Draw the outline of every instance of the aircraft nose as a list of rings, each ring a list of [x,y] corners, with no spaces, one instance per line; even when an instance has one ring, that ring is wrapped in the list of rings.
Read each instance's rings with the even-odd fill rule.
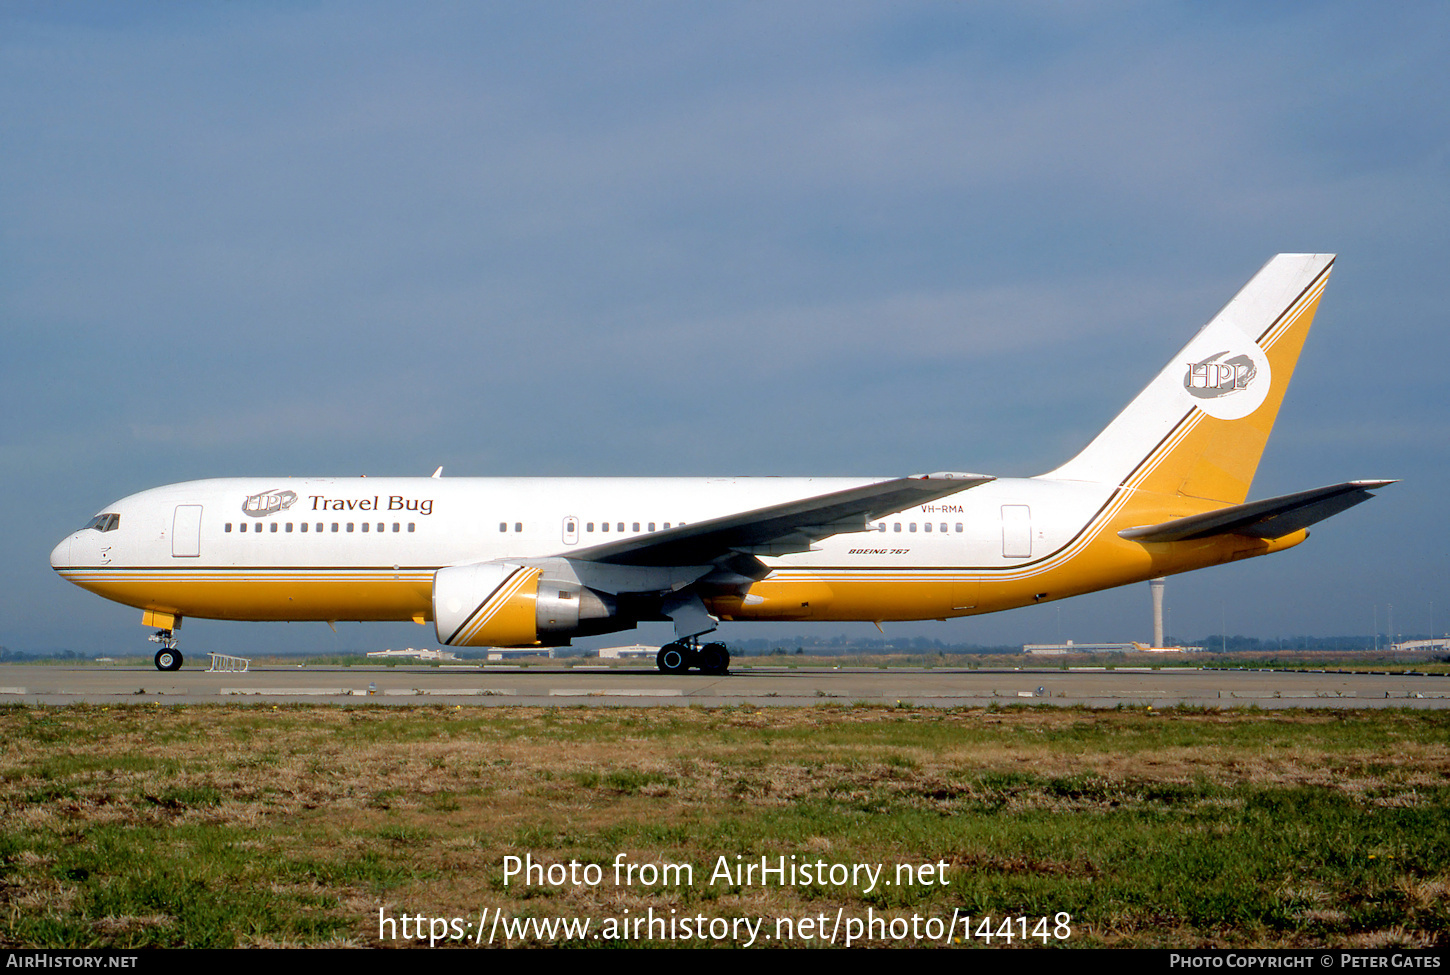
[[[60,569],[72,566],[71,555],[71,547],[75,535],[71,535],[62,540],[53,550],[50,557],[50,561],[53,569]]]

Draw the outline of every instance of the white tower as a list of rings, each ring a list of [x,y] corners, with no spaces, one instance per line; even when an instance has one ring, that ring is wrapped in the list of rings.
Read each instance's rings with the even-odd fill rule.
[[[1159,649],[1164,648],[1163,599],[1165,580],[1160,577],[1149,581],[1153,604],[1153,649]]]

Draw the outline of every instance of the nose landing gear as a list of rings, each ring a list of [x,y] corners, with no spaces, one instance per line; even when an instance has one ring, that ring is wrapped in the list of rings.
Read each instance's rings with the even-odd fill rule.
[[[728,648],[723,643],[711,643],[701,646],[696,638],[692,637],[665,645],[659,650],[656,660],[658,669],[663,673],[680,674],[697,667],[703,674],[722,675],[728,672],[730,660]]]
[[[155,666],[160,671],[174,671],[179,670],[183,662],[183,656],[177,648],[177,641],[171,629],[161,629],[147,639],[161,645],[154,657]]]

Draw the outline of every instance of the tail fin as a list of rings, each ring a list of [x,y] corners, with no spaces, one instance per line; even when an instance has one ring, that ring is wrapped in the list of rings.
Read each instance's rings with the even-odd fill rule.
[[[1109,483],[1167,495],[1180,495],[1233,504],[1244,502],[1312,321],[1335,256],[1327,254],[1282,254],[1273,258],[1189,343],[1141,393],[1074,459],[1043,477]]]

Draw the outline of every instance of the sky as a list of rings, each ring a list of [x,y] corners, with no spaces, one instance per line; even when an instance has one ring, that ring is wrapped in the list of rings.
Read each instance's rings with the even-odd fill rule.
[[[1053,468],[1083,446],[1275,252],[1330,251],[1340,255],[1250,498],[1359,478],[1403,479],[1283,554],[1170,579],[1167,628],[1176,636],[1337,634],[1450,630],[1445,484],[1450,482],[1450,335],[1444,326],[1450,249],[1450,8],[1437,3],[831,3],[0,3],[0,512],[0,645],[19,651],[143,652],[139,612],[78,590],[51,572],[49,549],[114,499],[158,484],[219,475],[454,475],[896,475],[943,469],[1027,477]],[[991,616],[885,627],[894,634],[980,644],[1148,639],[1150,598],[1144,585]],[[409,625],[243,624],[188,620],[182,650],[302,651],[430,644],[433,632]],[[878,634],[867,624],[732,625],[725,638]],[[644,641],[669,639],[666,625],[639,630]]]

